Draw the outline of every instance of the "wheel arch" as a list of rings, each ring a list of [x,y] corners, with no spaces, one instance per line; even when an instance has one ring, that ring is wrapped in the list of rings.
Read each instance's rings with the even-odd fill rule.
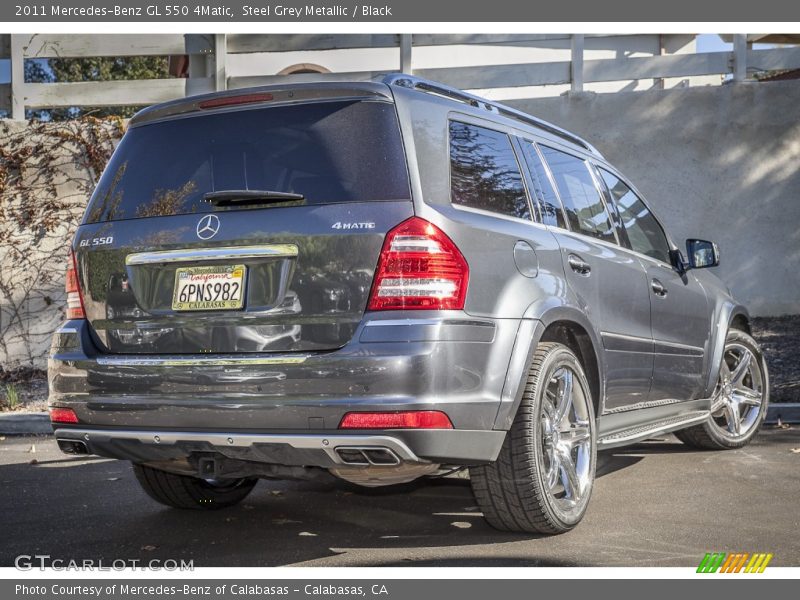
[[[713,392],[719,374],[720,366],[729,329],[735,329],[743,331],[749,335],[752,333],[750,323],[751,319],[749,313],[745,307],[734,302],[726,301],[720,307],[715,321],[711,344],[711,352],[709,356],[708,373],[706,384],[705,396],[710,397]]]
[[[526,378],[538,344],[542,342],[560,342],[570,348],[578,357],[585,371],[590,387],[596,417],[602,415],[605,393],[604,363],[602,357],[602,348],[598,337],[585,314],[576,308],[564,305],[553,307],[547,311],[537,320],[523,319],[519,328],[504,386],[500,406],[495,422],[494,429],[508,430],[514,420],[524,392]]]

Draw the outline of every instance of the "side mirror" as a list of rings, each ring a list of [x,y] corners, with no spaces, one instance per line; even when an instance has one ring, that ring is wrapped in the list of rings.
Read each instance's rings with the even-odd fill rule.
[[[710,241],[695,239],[687,239],[686,244],[688,259],[688,267],[695,269],[713,267],[718,266],[720,261],[718,248],[716,244]]]

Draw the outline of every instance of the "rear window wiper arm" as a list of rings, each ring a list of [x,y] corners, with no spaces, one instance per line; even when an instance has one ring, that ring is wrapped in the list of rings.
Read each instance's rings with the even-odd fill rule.
[[[205,201],[215,206],[222,205],[262,203],[297,202],[305,200],[304,194],[266,190],[220,190],[222,191],[207,192],[203,197]]]

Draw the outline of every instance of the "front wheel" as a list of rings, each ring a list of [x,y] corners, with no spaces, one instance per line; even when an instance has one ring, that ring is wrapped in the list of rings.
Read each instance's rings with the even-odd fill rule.
[[[676,437],[689,446],[702,449],[736,449],[747,445],[757,433],[766,416],[769,398],[769,384],[766,363],[758,345],[752,337],[743,331],[731,330],[727,336],[717,384],[712,398],[711,415],[706,423],[675,432]]]
[[[490,525],[504,531],[555,534],[567,531],[575,527],[585,514],[594,481],[596,458],[596,436],[591,392],[580,361],[568,347],[557,343],[541,343],[538,347],[528,376],[524,393],[514,421],[495,463],[470,469],[470,477],[476,501]]]
[[[257,483],[257,479],[249,478],[222,480],[208,480],[164,471],[143,465],[133,464],[134,473],[140,485],[149,496],[160,503],[173,508],[203,510],[213,510],[227,507],[237,504],[249,494]]]

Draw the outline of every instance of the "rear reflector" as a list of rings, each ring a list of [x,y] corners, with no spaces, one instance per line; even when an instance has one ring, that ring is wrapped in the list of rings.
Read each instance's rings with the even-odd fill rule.
[[[386,234],[379,260],[367,310],[395,310],[412,309],[435,310],[461,310],[464,306],[469,274],[468,264],[452,240],[434,225],[418,217],[411,217]]]
[[[74,252],[70,249],[70,258],[66,273],[66,294],[67,298],[66,319],[85,319],[85,314],[81,289],[78,275],[76,259]]]
[[[270,93],[255,93],[224,97],[201,101],[198,105],[200,109],[206,109],[245,104],[255,103],[269,101],[273,100],[273,95]]]
[[[403,412],[351,412],[346,414],[339,425],[339,429],[454,429],[448,415],[440,411],[405,411]]]
[[[51,423],[69,423],[73,424],[79,422],[76,413],[70,408],[51,408],[49,411]]]

